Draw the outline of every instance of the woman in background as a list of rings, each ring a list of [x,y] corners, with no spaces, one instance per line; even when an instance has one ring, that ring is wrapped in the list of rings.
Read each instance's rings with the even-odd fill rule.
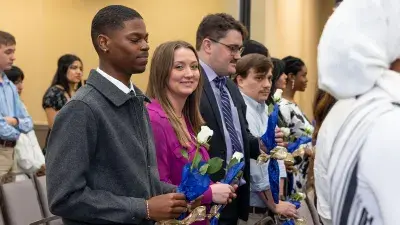
[[[292,134],[297,138],[303,135],[306,135],[306,128],[313,128],[310,122],[302,111],[299,107],[295,102],[294,98],[296,91],[304,92],[307,86],[308,81],[307,76],[307,68],[304,62],[299,58],[291,56],[286,57],[281,60],[285,63],[285,68],[284,73],[287,74],[287,83],[286,87],[283,91],[282,99],[280,103],[280,110],[287,126],[291,131]]]
[[[155,51],[152,59],[147,94],[153,100],[147,106],[155,140],[158,168],[161,180],[175,185],[179,185],[182,178],[181,176],[183,167],[190,161],[182,156],[181,149],[187,150],[191,162],[196,152],[195,137],[204,123],[199,110],[200,95],[202,90],[202,80],[200,76],[198,56],[193,46],[186,42],[182,41],[172,41],[160,45]],[[227,184],[219,184],[211,184],[209,188],[204,194],[202,200],[202,204],[208,205],[213,202],[219,204],[227,204],[235,189]],[[199,152],[205,161],[210,159],[206,148],[201,147]],[[206,220],[195,224],[207,224]]]
[[[80,58],[74,55],[67,54],[60,57],[57,64],[57,69],[52,82],[50,86],[45,93],[43,97],[42,106],[45,111],[47,118],[49,130],[46,140],[46,145],[47,147],[47,141],[53,125],[55,117],[58,112],[71,98],[75,93],[77,89],[81,86],[81,82],[83,73],[83,66],[82,62]],[[45,152],[46,146],[43,151]]]
[[[307,68],[304,62],[299,58],[291,56],[287,56],[281,60],[285,63],[285,68],[284,73],[287,74],[287,83],[286,87],[283,91],[282,99],[279,103],[279,108],[283,118],[286,127],[290,128],[290,133],[296,138],[303,136],[309,136],[314,130],[314,129],[310,122],[300,108],[295,102],[294,98],[296,91],[304,92],[307,86],[308,79],[307,78]],[[313,157],[312,149],[307,149],[305,156],[300,160],[296,160],[296,169],[299,171],[294,179],[294,184],[293,189],[305,192],[306,186],[309,163],[309,157]]]
[[[285,73],[285,62],[277,58],[272,58],[273,68],[272,74],[273,74],[272,78],[272,82],[271,91],[269,96],[267,100],[267,104],[274,104],[273,97],[277,89],[285,90],[287,85],[287,76]],[[288,127],[285,123],[284,117],[283,116],[281,112],[279,111],[278,123],[278,127]]]
[[[36,136],[34,129],[26,134],[21,133],[18,139],[15,147],[14,164],[12,168],[12,173],[18,173],[22,172],[28,174],[45,175],[45,159]],[[22,70],[16,66],[11,66],[13,67],[9,70],[4,71],[8,79],[13,82],[17,89],[19,95],[21,95],[24,87],[23,86],[24,74]],[[28,176],[23,174],[15,176],[15,181],[19,181],[23,180],[28,179]],[[23,107],[27,108],[26,107],[22,102]]]

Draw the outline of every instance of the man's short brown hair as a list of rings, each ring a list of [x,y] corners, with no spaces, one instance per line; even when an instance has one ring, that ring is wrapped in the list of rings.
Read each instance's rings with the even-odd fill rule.
[[[242,39],[244,40],[248,37],[248,32],[245,26],[230,15],[225,13],[218,13],[216,14],[210,14],[203,18],[197,30],[196,37],[196,51],[200,50],[202,42],[205,38],[209,38],[218,41],[226,36],[227,32],[231,30],[236,30],[242,34]]]
[[[0,31],[0,45],[4,45],[7,46],[11,45],[15,45],[16,43],[15,37],[9,33],[8,32]]]
[[[273,69],[273,64],[270,58],[260,54],[255,53],[246,55],[239,59],[236,65],[236,73],[235,80],[236,82],[236,78],[239,74],[242,78],[246,78],[250,69],[254,69],[256,73],[268,73],[269,69]]]

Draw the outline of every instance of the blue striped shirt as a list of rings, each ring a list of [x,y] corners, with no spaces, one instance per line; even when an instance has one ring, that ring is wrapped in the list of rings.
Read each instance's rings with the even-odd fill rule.
[[[0,77],[1,75],[3,80],[0,84],[0,140],[9,140],[13,141],[18,139],[20,133],[27,133],[33,129],[33,124],[32,119],[29,115],[26,110],[23,106],[18,94],[16,87],[14,85],[7,77],[4,73],[0,73]],[[13,117],[18,118],[19,124],[15,127],[8,124],[4,118],[5,117]]]

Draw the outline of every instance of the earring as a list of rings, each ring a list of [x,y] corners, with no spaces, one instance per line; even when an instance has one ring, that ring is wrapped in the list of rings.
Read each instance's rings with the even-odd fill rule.
[[[293,80],[292,81],[292,89],[294,89],[295,84]]]
[[[105,53],[108,52],[108,49],[103,49],[104,54]]]

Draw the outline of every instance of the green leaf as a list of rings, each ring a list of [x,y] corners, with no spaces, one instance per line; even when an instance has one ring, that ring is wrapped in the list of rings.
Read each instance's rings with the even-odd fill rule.
[[[231,159],[229,163],[227,168],[228,170],[234,165],[238,163],[238,160],[236,158],[232,158],[234,159]]]
[[[180,150],[182,155],[185,159],[189,160],[189,156],[187,150],[186,149],[182,149]]]
[[[204,175],[204,173],[205,175],[209,167],[209,164],[205,163],[207,164],[205,164],[202,166],[201,166],[199,170],[200,174]]]
[[[194,158],[192,164],[192,169],[194,168],[198,168],[198,166],[202,158],[200,154],[198,153],[197,153]]]
[[[274,105],[272,104],[271,103],[268,107],[268,114],[271,114],[272,113],[274,109]]]
[[[222,159],[218,157],[213,157],[215,158],[211,158],[208,162],[209,166],[207,170],[208,175],[209,174],[213,174],[217,172],[221,169],[223,161]]]

